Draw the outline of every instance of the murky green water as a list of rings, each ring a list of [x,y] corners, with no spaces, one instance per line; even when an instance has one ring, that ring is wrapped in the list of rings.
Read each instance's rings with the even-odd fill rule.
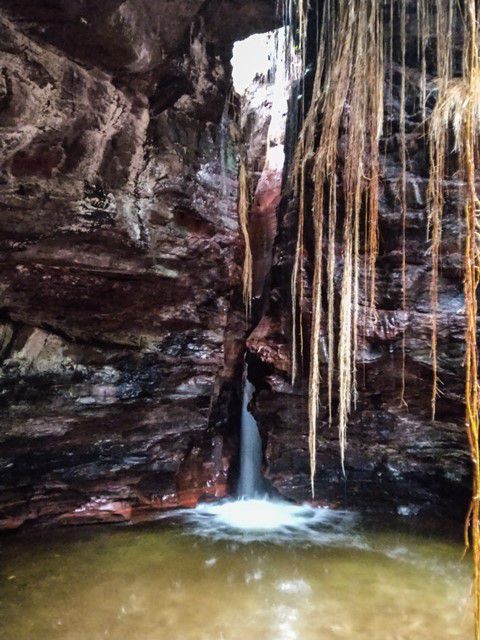
[[[0,538],[0,636],[1,640],[319,640],[427,640],[468,639],[471,633],[469,560],[461,561],[462,545],[399,532],[356,534],[355,544],[291,545],[257,542],[246,544],[224,540],[215,541],[185,533],[183,526],[163,524],[139,528],[103,528]]]

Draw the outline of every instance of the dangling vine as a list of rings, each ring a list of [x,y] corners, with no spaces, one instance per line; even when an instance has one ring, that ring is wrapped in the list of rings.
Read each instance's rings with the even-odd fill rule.
[[[292,303],[294,340],[292,358],[292,378],[295,382],[297,370],[297,311],[302,309],[299,283],[304,258],[303,242],[305,207],[303,200],[307,167],[311,167],[311,177],[314,187],[312,211],[314,232],[314,247],[309,382],[309,440],[311,464],[312,492],[316,457],[315,447],[320,385],[320,356],[319,349],[322,320],[323,258],[323,242],[326,234],[329,245],[327,260],[327,288],[328,308],[327,323],[329,410],[331,414],[334,361],[334,292],[335,242],[338,198],[341,193],[345,214],[343,221],[343,270],[340,300],[340,330],[337,353],[339,406],[339,432],[342,468],[344,464],[348,415],[356,396],[356,358],[358,338],[360,256],[360,232],[362,227],[368,240],[368,291],[372,310],[375,302],[375,263],[378,250],[378,196],[379,162],[378,144],[383,122],[383,14],[380,0],[353,0],[343,4],[330,0],[324,4],[313,98],[300,135],[294,166],[294,177],[300,199],[296,249],[292,278]],[[340,137],[345,130],[346,150],[341,152]],[[341,182],[337,179],[342,161],[344,165]],[[324,224],[328,224],[328,233],[324,234]]]
[[[478,352],[477,341],[477,290],[480,278],[480,254],[478,242],[479,214],[479,202],[476,186],[476,164],[480,150],[479,138],[480,126],[480,65],[478,45],[478,20],[475,0],[465,0],[465,32],[462,77],[449,80],[451,65],[451,28],[452,14],[449,10],[450,33],[447,37],[447,53],[442,53],[443,73],[440,79],[438,99],[432,115],[430,126],[430,155],[432,162],[432,170],[429,188],[431,206],[430,211],[432,243],[436,242],[438,247],[432,254],[432,282],[438,275],[438,254],[441,237],[441,217],[444,203],[443,184],[448,131],[453,132],[453,149],[458,156],[459,171],[465,182],[465,209],[464,289],[466,318],[465,394],[467,431],[473,465],[473,496],[466,524],[466,544],[472,548],[474,563],[474,599],[476,639],[480,638],[480,475],[479,418]],[[437,284],[432,284],[435,322],[432,333],[436,333],[436,307],[438,299],[436,292]]]
[[[446,121],[444,110],[448,102],[447,94],[451,77],[453,0],[436,0],[436,29],[437,51],[436,49],[438,96],[436,106],[432,114],[429,131],[429,150],[430,174],[427,194],[428,206],[428,226],[431,245],[432,267],[430,288],[432,325],[431,344],[433,378],[431,406],[432,412],[432,420],[435,420],[436,402],[438,391],[438,374],[437,359],[438,289],[439,261],[442,231],[442,216],[444,204],[443,186],[448,138],[448,114]]]
[[[316,463],[316,438],[320,384],[320,344],[323,323],[326,327],[328,422],[332,422],[336,378],[341,466],[344,470],[347,424],[352,405],[356,400],[356,373],[360,296],[360,240],[363,234],[363,287],[364,323],[376,316],[376,266],[379,244],[379,198],[381,169],[379,146],[384,117],[384,46],[387,53],[388,104],[393,105],[395,43],[398,37],[400,64],[399,143],[400,170],[399,215],[401,226],[401,309],[405,317],[407,308],[407,141],[406,121],[408,35],[412,24],[409,0],[324,0],[312,98],[301,129],[294,158],[293,179],[299,214],[291,285],[293,328],[292,353],[292,385],[297,380],[304,349],[303,335],[304,279],[307,259],[304,238],[307,228],[307,218],[311,213],[314,233],[312,308],[310,332],[309,393],[308,403],[311,482],[313,494]],[[480,150],[480,67],[478,45],[479,30],[476,0],[418,0],[416,11],[419,94],[418,105],[422,131],[428,135],[429,178],[427,192],[428,232],[432,262],[430,291],[432,314],[432,363],[433,377],[431,411],[434,420],[438,393],[438,285],[444,204],[444,182],[451,156],[458,161],[458,174],[463,176],[465,198],[464,283],[466,318],[465,397],[467,430],[474,470],[473,497],[466,524],[466,542],[473,549],[474,569],[476,639],[480,640],[480,490],[479,403],[477,328],[477,289],[480,281],[479,214],[476,173]],[[461,77],[454,77],[453,31],[464,25],[463,69]],[[304,68],[306,62],[307,12],[304,0],[293,5],[288,6],[296,9]],[[405,330],[402,335],[402,376],[401,399],[405,404]],[[335,302],[335,278],[338,260],[342,265],[339,301]],[[435,40],[436,63],[431,62],[430,48]],[[436,104],[428,118],[429,103],[436,92]],[[436,82],[429,81],[430,68],[436,67]],[[326,321],[323,314],[323,290],[326,294]],[[311,184],[313,188],[312,206],[307,206]],[[384,21],[389,19],[389,28],[384,39]],[[393,24],[397,18],[400,28],[397,36]]]
[[[248,181],[248,177],[245,160],[241,156],[239,165],[238,186],[238,210],[240,226],[244,242],[244,256],[242,282],[243,286],[243,298],[247,325],[251,317],[252,299],[252,281],[253,277],[252,272],[252,255],[248,224],[248,219],[250,203],[250,195]]]

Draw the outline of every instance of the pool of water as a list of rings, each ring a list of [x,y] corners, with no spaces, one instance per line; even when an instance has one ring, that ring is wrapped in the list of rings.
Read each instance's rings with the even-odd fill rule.
[[[286,521],[278,522],[279,513],[263,515],[263,526],[252,525],[245,513],[231,513],[231,507],[221,505],[178,514],[175,520],[164,519],[153,525],[138,527],[103,527],[0,537],[0,639],[7,640],[424,640],[468,639],[472,632],[469,560],[462,560],[462,543],[439,537],[421,536],[405,530],[372,530],[352,514],[300,507],[304,512],[289,512]]]

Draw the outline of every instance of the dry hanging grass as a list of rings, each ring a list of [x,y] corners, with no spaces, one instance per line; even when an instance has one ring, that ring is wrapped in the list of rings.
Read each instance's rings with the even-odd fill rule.
[[[342,468],[344,464],[347,421],[356,393],[356,362],[358,334],[360,235],[364,232],[365,318],[375,313],[375,265],[378,252],[378,198],[380,171],[378,148],[383,119],[383,19],[389,12],[390,26],[388,39],[390,89],[389,94],[391,103],[393,80],[394,18],[397,6],[400,25],[401,82],[400,89],[400,207],[402,231],[402,310],[406,311],[407,280],[406,239],[407,202],[406,197],[407,152],[406,139],[406,0],[391,0],[385,8],[383,0],[324,0],[316,74],[312,100],[301,131],[294,160],[294,180],[299,209],[295,259],[292,276],[292,384],[298,375],[298,333],[303,354],[303,280],[305,257],[304,234],[309,213],[305,201],[307,179],[313,181],[312,215],[314,232],[313,278],[308,410],[312,493],[315,470],[315,451],[320,382],[319,348],[322,325],[324,285],[327,291],[328,403],[331,422],[335,368],[338,368],[339,432]],[[478,18],[475,0],[465,0],[461,5],[452,0],[419,0],[417,5],[418,29],[417,42],[420,73],[420,108],[424,127],[427,101],[427,52],[434,23],[436,42],[438,99],[428,126],[430,169],[428,192],[428,221],[432,260],[431,298],[432,304],[432,357],[433,373],[432,414],[434,418],[438,383],[437,368],[437,327],[438,281],[444,199],[443,186],[451,136],[465,184],[465,221],[464,286],[467,324],[466,335],[466,423],[474,469],[473,497],[466,525],[466,542],[473,549],[474,565],[476,639],[480,640],[480,491],[479,402],[477,331],[477,290],[480,278],[479,215],[480,204],[476,190],[476,163],[480,155],[480,67],[478,49]],[[465,33],[463,76],[452,81],[452,33],[456,12],[462,15]],[[339,305],[339,333],[336,341],[336,309],[334,283],[337,256],[336,240],[341,238],[343,268]],[[405,394],[405,340],[402,336],[402,402]],[[300,18],[302,38],[306,38],[305,5],[302,1]],[[344,212],[343,223],[339,229],[338,204]],[[328,251],[323,256],[325,237]],[[324,258],[327,276],[324,283]]]
[[[247,324],[251,318],[252,297],[252,256],[250,239],[248,227],[248,219],[250,203],[248,180],[248,176],[245,162],[242,157],[240,161],[238,181],[238,210],[240,226],[244,241],[245,248],[244,253],[243,274],[242,278],[243,288],[243,298]]]
[[[313,159],[315,147],[315,136],[322,95],[320,89],[327,56],[327,34],[326,30],[333,12],[333,0],[326,0],[323,11],[323,16],[312,99],[309,110],[305,118],[300,132],[294,157],[293,170],[293,181],[295,197],[298,203],[299,211],[295,255],[291,281],[292,315],[292,368],[291,372],[292,386],[296,382],[298,371],[298,341],[300,348],[300,357],[303,364],[303,299],[304,295],[303,282],[305,253],[304,248],[305,200],[305,189],[307,174],[307,168]],[[306,40],[307,28],[306,24],[300,32],[305,40],[301,44],[302,51],[306,51]],[[306,21],[307,13],[303,17],[299,17],[299,21]],[[302,74],[304,71],[305,59],[302,58]]]
[[[297,376],[297,361],[298,357],[297,352],[297,333],[299,334],[300,350],[300,355],[303,363],[303,315],[302,311],[303,305],[303,275],[304,253],[303,241],[304,233],[305,209],[305,176],[306,158],[302,158],[300,166],[298,168],[298,176],[295,180],[295,184],[299,190],[297,197],[299,205],[299,213],[295,255],[291,281],[292,299],[292,364],[291,375],[292,385],[295,384]],[[297,303],[298,305],[298,329],[297,326]]]
[[[309,398],[308,407],[312,493],[316,455],[316,428],[319,404],[320,372],[319,350],[322,320],[323,256],[324,235],[328,238],[327,280],[328,314],[327,321],[329,412],[331,416],[333,376],[335,363],[334,350],[334,298],[335,242],[337,219],[337,188],[341,193],[345,214],[343,222],[343,270],[340,299],[340,329],[337,354],[339,406],[339,434],[342,469],[344,464],[348,415],[356,395],[356,359],[358,336],[360,233],[362,223],[366,235],[369,254],[366,290],[373,310],[375,297],[375,263],[378,250],[378,195],[379,163],[378,144],[383,121],[383,16],[381,0],[352,0],[340,3],[328,0],[324,5],[313,97],[300,136],[294,163],[294,174],[300,199],[296,251],[292,279],[293,344],[292,353],[292,379],[295,380],[297,369],[297,308],[301,309],[299,280],[304,257],[303,236],[305,219],[304,191],[306,167],[312,166],[311,175],[314,186],[312,210],[314,233],[312,316],[310,336]],[[345,163],[341,182],[336,179],[340,170],[339,143],[343,134],[346,140]],[[324,224],[328,224],[328,234],[324,234]]]
[[[406,244],[406,228],[407,212],[406,189],[407,184],[406,179],[407,166],[406,163],[406,103],[406,0],[401,0],[400,7],[400,29],[401,51],[401,85],[400,108],[400,143],[401,177],[400,197],[401,209],[402,231],[402,265],[401,270],[402,292],[402,310],[405,315],[406,311],[407,275]],[[400,404],[405,406],[405,371],[406,349],[406,332],[404,328],[402,335],[402,344],[401,348],[402,352],[401,387]]]
[[[438,96],[436,105],[432,115],[429,131],[429,146],[430,174],[427,194],[428,206],[428,224],[431,247],[432,265],[430,291],[432,323],[431,345],[433,378],[431,406],[432,412],[432,420],[435,419],[436,403],[438,392],[437,351],[437,329],[439,260],[442,234],[442,216],[444,204],[443,186],[449,129],[453,94],[455,93],[455,85],[448,84],[451,78],[452,58],[453,0],[436,0],[436,30],[437,50]]]
[[[420,61],[421,74],[420,79],[420,105],[422,120],[422,127],[425,127],[426,117],[427,89],[427,67],[426,54],[430,31],[430,17],[428,0],[419,0],[417,7],[418,11],[418,23],[419,27],[418,38],[418,57]]]
[[[337,203],[336,199],[337,193],[336,175],[333,180],[331,192],[331,199],[329,207],[330,214],[328,224],[328,252],[327,275],[328,288],[327,291],[328,309],[327,330],[328,339],[327,343],[328,353],[328,379],[327,383],[328,389],[328,403],[329,425],[333,420],[333,413],[332,409],[333,397],[333,384],[335,360],[334,357],[334,330],[335,308],[334,286],[335,266],[335,261],[336,253],[335,249],[337,218]]]

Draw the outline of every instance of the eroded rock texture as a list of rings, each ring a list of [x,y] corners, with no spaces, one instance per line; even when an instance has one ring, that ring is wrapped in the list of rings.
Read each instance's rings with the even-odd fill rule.
[[[15,527],[29,519],[48,517],[61,521],[130,519],[146,509],[192,503],[203,495],[220,496],[226,492],[230,441],[223,438],[232,373],[237,363],[244,327],[238,288],[242,247],[237,224],[234,142],[227,139],[226,162],[221,162],[220,122],[229,83],[232,41],[276,25],[274,1],[202,0],[15,1],[0,0],[0,280],[1,330],[0,527]]]
[[[430,418],[432,374],[431,354],[430,261],[426,236],[426,191],[428,176],[426,140],[420,117],[420,75],[415,58],[416,24],[415,3],[410,3],[407,22],[409,59],[407,71],[407,152],[407,309],[403,312],[401,283],[402,233],[399,197],[401,167],[399,155],[400,61],[394,58],[393,98],[387,105],[383,139],[381,143],[383,173],[380,208],[380,253],[377,266],[377,321],[368,323],[364,336],[362,303],[359,331],[361,339],[358,368],[359,399],[349,421],[345,479],[341,472],[336,413],[332,425],[328,425],[326,384],[327,370],[326,325],[323,329],[321,351],[323,377],[317,443],[316,498],[359,508],[385,508],[404,514],[427,510],[447,515],[464,516],[470,490],[470,464],[464,422],[464,337],[465,323],[462,272],[462,199],[459,179],[454,177],[448,182],[439,286],[439,377],[442,382],[435,423]],[[248,341],[250,351],[258,358],[261,389],[256,397],[255,414],[266,436],[266,473],[277,489],[290,498],[301,499],[309,495],[308,419],[307,414],[308,345],[305,352],[303,382],[292,388],[290,382],[291,303],[290,298],[290,277],[292,269],[298,205],[291,196],[283,206],[276,246],[269,308]],[[311,250],[313,245],[309,228],[306,247],[310,252],[305,281],[306,293],[304,317],[307,342],[310,317]],[[339,300],[342,271],[342,245],[338,234],[336,250],[335,296]],[[405,337],[406,361],[405,366],[406,406],[401,403],[403,333]],[[429,90],[434,88],[433,77],[429,77]],[[400,48],[394,40],[394,49],[399,56]]]

